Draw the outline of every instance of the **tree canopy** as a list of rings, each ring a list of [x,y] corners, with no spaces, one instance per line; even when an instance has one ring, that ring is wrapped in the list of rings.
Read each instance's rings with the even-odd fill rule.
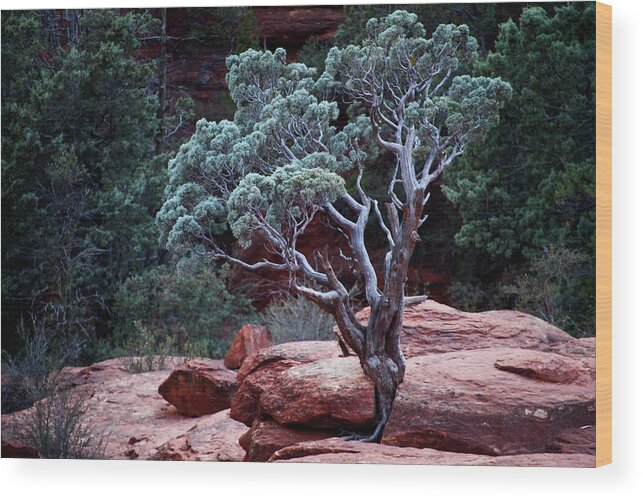
[[[401,155],[406,146],[417,165],[417,184],[425,187],[456,157],[462,154],[465,145],[481,139],[498,120],[498,110],[510,94],[510,87],[499,79],[463,75],[452,78],[460,63],[476,58],[477,45],[465,26],[441,25],[430,40],[415,15],[400,11],[380,20],[374,19],[368,23],[369,37],[362,45],[330,50],[325,72],[317,79],[314,70],[300,63],[287,63],[284,49],[273,52],[252,50],[227,58],[229,90],[237,108],[234,121],[209,122],[200,120],[192,137],[169,164],[170,181],[166,190],[166,202],[156,218],[168,248],[207,251],[225,228],[225,219],[243,246],[249,244],[253,237],[275,237],[289,231],[293,237],[299,223],[314,210],[346,196],[341,174],[354,169],[360,169],[378,153],[376,147]],[[358,106],[354,118],[340,130],[337,125],[340,109],[337,100],[350,101]]]
[[[533,275],[535,289],[522,289],[517,299],[529,312],[536,313],[575,334],[593,334],[595,246],[595,6],[587,2],[557,7],[553,15],[538,7],[525,9],[516,24],[512,19],[501,25],[495,48],[478,67],[483,74],[499,76],[512,84],[515,96],[501,113],[501,122],[485,145],[472,147],[465,156],[461,167],[448,172],[444,191],[457,208],[463,221],[455,239],[462,249],[459,278],[464,284],[486,288],[486,300],[473,305],[485,307],[498,306],[488,285],[484,285],[485,275],[507,273]],[[545,304],[526,300],[526,294],[536,295],[546,285],[558,302],[558,313],[541,313]],[[541,260],[544,256],[556,270],[551,278],[544,279]]]
[[[141,267],[154,252],[155,236],[153,217],[163,173],[153,162],[152,145],[156,124],[156,99],[147,93],[147,85],[153,69],[150,65],[134,60],[133,55],[140,45],[139,37],[151,29],[154,21],[150,16],[133,14],[120,16],[109,10],[96,10],[79,17],[77,31],[61,31],[57,24],[47,27],[48,17],[42,12],[7,12],[2,21],[3,37],[3,111],[2,120],[3,214],[3,300],[17,302],[22,309],[45,314],[53,320],[50,327],[93,338],[100,317],[107,312],[109,293],[115,291],[117,282]],[[53,38],[45,39],[42,33],[49,33]]]

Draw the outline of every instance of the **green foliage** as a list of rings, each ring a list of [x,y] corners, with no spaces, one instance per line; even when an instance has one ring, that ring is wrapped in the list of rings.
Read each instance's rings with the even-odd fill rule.
[[[425,30],[415,14],[402,11],[396,11],[384,18],[369,20],[366,25],[366,33],[360,45],[349,45],[343,48],[333,47],[328,54],[325,72],[320,81],[325,83],[326,91],[337,90],[346,99],[354,100],[361,104],[386,131],[384,141],[401,141],[402,130],[407,130],[415,139],[412,149],[413,159],[421,165],[429,158],[439,161],[449,157],[448,163],[469,144],[481,141],[497,123],[499,111],[512,96],[511,86],[500,78],[476,77],[464,74],[453,77],[462,65],[470,64],[477,59],[477,42],[469,33],[468,25],[439,25],[427,40]],[[390,114],[387,119],[383,109]],[[391,149],[383,143],[382,148]],[[397,120],[402,123],[398,129]]]
[[[309,90],[312,86],[314,73],[302,64],[286,64],[286,50],[279,48],[275,52],[265,51],[249,50],[239,55],[231,55],[226,60],[227,71],[226,80],[231,96],[237,107],[237,112],[235,116],[235,123],[251,128],[259,118],[264,106],[269,104],[277,96],[284,97],[293,93],[297,90]]]
[[[259,37],[260,33],[256,17],[253,12],[252,8],[244,8],[235,39],[235,48],[234,52],[238,54],[251,48],[255,49],[259,49]]]
[[[156,219],[161,235],[161,242],[167,249],[184,254],[205,252],[224,231],[226,219],[243,246],[247,246],[255,233],[257,220],[264,218],[276,228],[291,228],[320,204],[333,200],[343,192],[342,179],[336,174],[348,170],[355,161],[365,161],[368,149],[362,147],[370,133],[370,126],[363,117],[338,132],[333,125],[340,113],[336,103],[318,99],[314,94],[315,71],[299,63],[287,63],[284,49],[262,52],[250,49],[239,55],[230,55],[226,61],[229,71],[226,77],[231,96],[237,107],[234,121],[209,122],[203,119],[198,121],[194,135],[168,164],[169,182],[165,190],[166,200]],[[295,133],[288,132],[294,126],[298,127]]]
[[[333,45],[333,39],[331,38],[323,41],[317,36],[311,36],[304,44],[298,52],[297,57],[298,61],[311,68],[315,68],[318,75],[322,74],[325,68],[325,63],[328,52]]]
[[[313,159],[309,155],[305,160],[293,162],[290,166],[277,168],[269,177],[256,174],[250,174],[243,178],[228,200],[228,222],[233,233],[242,247],[249,247],[257,230],[267,223],[279,232],[291,233],[297,225],[303,223],[302,215],[328,202],[332,202],[344,192],[344,181],[340,176],[323,168],[305,168],[306,163],[319,164],[325,162],[332,165],[336,162],[332,156],[319,153]]]
[[[451,303],[459,309],[470,312],[475,312],[483,310],[494,309],[515,308],[515,291],[511,285],[498,281],[484,282],[472,275],[468,280],[462,279],[456,280],[449,286],[448,295]]]
[[[593,296],[586,296],[587,290],[583,288],[583,278],[590,278],[594,276],[583,275],[588,271],[587,257],[579,252],[557,247],[547,247],[533,262],[529,273],[520,276],[510,290],[516,294],[516,308],[528,312],[558,326],[567,331],[572,331],[578,336],[593,335],[594,319],[594,308],[587,309],[586,304]]]
[[[325,73],[320,80],[327,91],[335,90],[350,99],[362,104],[366,110],[387,106],[391,111],[402,105],[398,119],[392,114],[390,120],[402,119],[405,127],[413,131],[416,140],[412,150],[413,158],[421,164],[428,158],[435,155],[441,141],[451,143],[447,150],[440,150],[440,158],[459,154],[464,145],[481,140],[498,121],[498,111],[511,96],[511,86],[499,78],[475,77],[461,75],[451,78],[462,65],[475,61],[477,57],[477,42],[469,33],[468,25],[438,25],[431,38],[426,39],[426,31],[416,15],[403,11],[396,11],[383,19],[370,19],[366,25],[366,33],[360,45],[349,45],[343,48],[333,47],[328,54]],[[388,140],[392,140],[395,123],[389,121],[390,133]],[[380,111],[380,120],[387,124]]]
[[[180,42],[180,51],[192,52],[196,46],[208,45],[217,47],[224,53],[240,53],[250,48],[259,49],[259,31],[257,21],[252,8],[246,7],[206,8],[199,7],[182,9],[187,17],[188,36]]]
[[[25,442],[36,450],[40,458],[47,459],[104,459],[109,435],[92,425],[87,416],[87,403],[82,394],[63,390],[35,404],[33,408],[18,418],[15,424],[20,426],[18,430],[24,435]]]
[[[234,334],[241,326],[254,320],[255,314],[250,302],[242,296],[230,293],[226,288],[226,269],[220,272],[198,265],[193,269],[163,267],[153,268],[128,278],[120,287],[115,297],[114,312],[116,316],[116,343],[121,348],[111,353],[119,355],[125,354],[131,357],[142,357],[154,360],[155,356],[206,356],[218,359],[225,354]]]
[[[28,324],[23,318],[18,325],[18,335],[23,347],[16,355],[3,350],[2,367],[2,412],[6,413],[18,411],[31,406],[38,400],[53,394],[59,379],[61,368],[77,360],[81,347],[81,342],[76,338],[62,338],[49,328],[47,322],[32,316]]]
[[[302,296],[296,297],[287,297],[283,299],[273,301],[262,315],[262,321],[270,331],[273,341],[277,344],[295,341],[319,341],[332,340],[336,337],[333,331],[335,320],[333,316],[323,311],[316,305]]]
[[[426,32],[416,15],[403,11],[396,11],[385,18],[369,20],[366,26],[367,35],[360,45],[349,45],[342,49],[335,47],[329,51],[326,63],[326,73],[354,96],[361,98],[370,94],[368,83],[373,77],[382,82],[395,82],[398,88],[407,88],[410,82],[426,79],[433,71],[437,74],[451,73],[456,70],[461,63],[474,60],[477,55],[477,41],[469,35],[469,28],[465,25],[440,25],[429,39],[425,38]],[[424,107],[431,108],[433,102],[429,98]],[[420,104],[420,100],[413,99]]]
[[[126,338],[124,344],[124,348],[128,353],[124,360],[124,367],[129,372],[136,373],[147,372],[165,369],[167,357],[172,354],[174,339],[171,335],[164,338],[158,338],[148,329],[144,327],[141,321],[134,321],[134,326],[135,334]],[[205,354],[197,355],[198,356],[205,356]]]
[[[346,18],[343,24],[339,28],[334,38],[335,44],[340,47],[361,43],[367,36],[366,23],[372,18],[386,16],[397,10],[404,10],[415,14],[428,32],[432,32],[441,24],[453,24],[457,26],[467,24],[471,29],[471,33],[480,43],[481,49],[484,54],[492,47],[498,33],[498,25],[512,17],[519,17],[524,5],[518,3],[451,3],[433,4],[390,4],[348,5],[344,7]],[[554,9],[549,6],[545,5],[548,12]]]
[[[514,99],[501,113],[500,125],[490,132],[491,138],[486,145],[470,149],[461,168],[448,172],[444,192],[457,207],[463,223],[455,239],[462,248],[458,281],[472,283],[471,276],[493,281],[493,276],[510,272],[521,274],[538,272],[542,248],[552,246],[581,255],[583,263],[578,266],[565,266],[560,271],[573,272],[559,283],[564,302],[575,306],[568,310],[571,320],[563,320],[574,334],[592,333],[591,319],[594,299],[595,189],[595,6],[588,3],[575,3],[557,8],[552,16],[541,8],[524,9],[518,25],[510,20],[501,26],[494,51],[478,66],[481,72],[509,81],[514,89]],[[512,295],[506,295],[504,305],[512,305]]]
[[[85,10],[79,17],[79,30],[70,38],[55,15],[52,21],[44,11],[2,13],[2,103],[2,199],[2,294],[3,306],[11,305],[22,311],[47,316],[48,326],[68,339],[80,334],[94,342],[99,333],[109,331],[110,305],[117,287],[129,275],[156,260],[157,238],[154,217],[165,181],[161,158],[154,158],[154,138],[157,127],[157,98],[149,92],[154,65],[135,58],[142,36],[154,29],[157,22],[147,14],[106,10]]]

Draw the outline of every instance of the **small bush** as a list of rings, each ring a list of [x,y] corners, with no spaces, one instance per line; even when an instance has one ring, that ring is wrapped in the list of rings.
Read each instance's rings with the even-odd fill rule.
[[[515,295],[513,288],[503,282],[494,282],[483,284],[479,282],[462,282],[456,281],[450,285],[448,292],[451,305],[458,309],[469,312],[475,312],[494,309],[510,309],[514,307]]]
[[[577,251],[573,251],[563,247],[550,246],[544,249],[541,255],[533,261],[530,272],[517,278],[512,290],[516,294],[516,308],[537,316],[578,337],[595,335],[595,311],[593,285],[588,286],[586,281],[595,274],[587,258]]]
[[[124,365],[129,372],[136,373],[146,372],[167,369],[167,357],[172,356],[186,357],[185,359],[197,357],[206,357],[209,353],[207,341],[203,340],[188,340],[178,351],[171,336],[157,337],[139,321],[135,321],[134,327],[139,333],[128,339],[123,349],[127,352]]]
[[[139,334],[129,338],[124,346],[125,350],[130,354],[125,357],[124,367],[130,372],[137,373],[161,370],[166,367],[166,357],[170,355],[173,342],[171,337],[166,337],[159,341],[148,329],[144,327],[140,321],[135,321],[134,325]]]
[[[34,402],[50,395],[54,392],[61,369],[75,360],[81,349],[81,342],[76,338],[61,339],[47,329],[45,321],[33,315],[29,323],[22,320],[18,325],[18,335],[23,345],[23,350],[16,355],[11,355],[3,350],[2,375],[2,413],[14,412],[31,406]]]
[[[295,298],[289,297],[285,299],[273,302],[263,313],[263,320],[270,332],[275,343],[282,343],[296,341],[325,340],[332,340],[336,338],[333,332],[335,321],[334,317],[320,309],[317,305],[300,296]]]
[[[89,422],[86,415],[87,409],[86,401],[78,394],[74,394],[68,391],[55,393],[51,396],[36,403],[33,408],[17,420],[26,443],[37,451],[40,458],[55,459],[104,459],[108,436],[103,432],[97,431]]]
[[[226,285],[226,268],[218,271],[203,267],[189,268],[178,268],[162,267],[146,271],[127,280],[118,291],[114,308],[116,316],[116,337],[111,350],[112,356],[146,357],[157,356],[207,356],[213,358],[223,357],[231,342],[234,333],[243,325],[256,320],[257,316],[249,300],[242,296],[228,292]],[[101,357],[110,356],[110,350],[101,345]],[[150,370],[141,364],[142,370]]]

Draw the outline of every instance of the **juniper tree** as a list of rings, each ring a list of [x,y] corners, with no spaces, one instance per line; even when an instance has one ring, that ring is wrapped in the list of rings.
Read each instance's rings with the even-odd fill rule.
[[[155,26],[149,14],[126,13],[122,15],[110,9],[67,12],[67,22],[62,22],[58,11],[10,11],[2,13],[2,158],[2,309],[47,317],[49,330],[68,336],[82,333],[90,340],[108,328],[109,306],[119,282],[154,258],[156,251],[155,217],[165,178],[158,159],[153,159],[156,99],[148,93],[153,67],[134,56],[141,46],[140,39]]]
[[[526,311],[537,314],[576,335],[594,334],[595,268],[595,3],[575,2],[554,8],[552,14],[539,7],[525,8],[516,24],[511,20],[501,24],[494,51],[477,66],[487,76],[498,76],[511,83],[516,97],[501,112],[501,124],[492,131],[486,145],[470,147],[457,168],[450,170],[444,180],[444,192],[457,207],[463,224],[455,238],[463,255],[455,280],[461,283],[460,289],[480,289],[479,295],[484,301],[471,304],[476,308],[511,304],[506,294],[495,297],[487,283],[497,286],[497,276],[532,274],[540,289],[517,297],[519,307],[531,302]],[[560,299],[559,314],[542,314],[543,302],[536,306],[534,297],[541,294],[544,275],[557,275],[556,293]],[[518,277],[518,289],[524,289],[525,277]],[[501,296],[505,303],[497,303]]]
[[[405,361],[400,346],[407,268],[418,237],[417,230],[427,218],[428,188],[470,143],[479,141],[498,120],[498,111],[510,97],[511,87],[500,79],[455,75],[461,62],[476,58],[477,43],[466,26],[440,25],[429,39],[415,15],[399,10],[384,18],[369,20],[366,37],[359,45],[330,49],[323,74],[316,80],[314,70],[300,63],[286,63],[286,51],[249,51],[227,58],[227,84],[237,108],[234,121],[198,122],[195,133],[169,164],[170,182],[166,189],[166,202],[156,217],[166,248],[191,255],[228,261],[253,272],[268,269],[288,272],[291,291],[310,300],[335,316],[342,342],[357,355],[364,372],[374,382],[377,427],[365,440],[379,440],[397,389],[405,373]],[[358,321],[351,307],[347,285],[340,280],[327,251],[320,251],[312,262],[299,250],[298,243],[315,217],[322,217],[345,236],[351,249],[348,257],[359,274],[371,313],[367,324]],[[381,152],[390,158],[390,177],[386,199],[376,199],[363,188],[361,180],[369,159]],[[364,231],[369,217],[375,217],[388,244],[383,274],[379,278],[365,242]],[[265,244],[270,256],[255,262],[242,261],[220,245],[220,235],[228,227],[243,248],[254,242]],[[340,113],[339,100],[351,104],[350,121],[340,129],[336,124]],[[347,189],[343,175],[356,172],[353,195]]]

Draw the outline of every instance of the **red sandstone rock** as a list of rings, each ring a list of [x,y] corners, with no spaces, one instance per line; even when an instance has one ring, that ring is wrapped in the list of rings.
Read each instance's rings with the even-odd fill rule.
[[[526,313],[505,310],[474,313],[463,312],[431,300],[427,300],[422,303],[406,307],[404,311],[404,323],[401,338],[402,349],[407,359],[432,353],[443,353],[486,348],[518,348],[568,354],[574,353],[583,356],[594,357],[594,349],[592,340],[578,340],[554,326]],[[365,308],[356,315],[365,324],[370,314],[370,308]]]
[[[262,393],[276,383],[279,378],[285,370],[298,365],[295,361],[289,360],[281,360],[269,364],[264,368],[251,373],[245,377],[232,401],[231,408],[231,417],[236,420],[243,423],[247,426],[251,426],[253,423],[261,414],[259,402]]]
[[[259,462],[267,462],[274,452],[281,449],[301,442],[327,439],[334,436],[331,432],[301,428],[291,428],[282,426],[271,420],[263,420],[259,419],[254,421],[252,428],[247,431],[239,440],[240,445],[245,449],[246,455],[244,461]]]
[[[264,349],[273,345],[269,331],[262,325],[249,324],[244,326],[237,334],[225,357],[224,362],[225,367],[229,369],[239,369],[246,358]]]
[[[272,7],[257,7],[253,8],[261,34],[261,38],[266,40],[272,46],[278,46],[292,48],[299,48],[312,36],[317,36],[324,39],[335,33],[338,27],[345,19],[345,13],[342,9],[335,6],[290,6]]]
[[[247,429],[244,425],[229,418],[229,411],[222,411],[216,414],[195,418],[184,417],[157,393],[158,385],[170,375],[170,370],[165,370],[133,374],[121,369],[123,362],[117,358],[102,364],[100,369],[83,368],[83,385],[68,388],[72,393],[86,398],[85,422],[93,428],[95,432],[107,435],[106,459],[186,459],[219,461],[242,460],[246,452],[238,445],[238,439]],[[24,446],[20,429],[20,421],[30,409],[16,413],[2,415],[2,435],[3,445]],[[182,444],[176,442],[187,439],[189,449],[181,451]],[[168,362],[178,364],[178,359],[172,357]],[[73,371],[80,368],[71,368],[67,371]],[[114,368],[105,369],[106,365]]]
[[[264,391],[260,398],[261,413],[269,415],[280,424],[298,424],[313,428],[361,428],[372,424],[374,415],[374,391],[372,383],[364,374],[356,357],[342,357],[325,359],[291,368],[283,372],[278,381]]]
[[[593,425],[579,428],[569,428],[557,435],[553,442],[547,446],[547,451],[551,452],[571,454],[585,454],[596,455],[596,429]]]
[[[239,439],[247,429],[243,424],[233,420],[229,417],[229,409],[210,415],[204,416],[198,419],[196,424],[185,433],[174,438],[159,446],[149,459],[154,460],[208,461],[229,462],[243,461],[245,452],[239,444]]]
[[[270,459],[271,462],[297,462],[320,463],[353,464],[407,464],[460,465],[529,466],[566,467],[595,467],[595,457],[587,454],[527,454],[507,456],[492,456],[447,452],[430,449],[403,448],[371,443],[349,442],[336,438],[332,439],[299,443],[275,452]]]
[[[492,348],[444,354],[435,354],[409,359],[404,381],[398,389],[391,416],[386,426],[382,440],[383,444],[492,455],[535,453],[544,452],[562,430],[595,424],[595,394],[594,373],[580,360],[569,359],[566,363],[567,373],[574,369],[574,375],[566,374],[573,381],[551,383],[518,374],[510,359],[517,359],[519,366],[536,365],[550,361],[556,355],[533,351]],[[498,360],[503,359],[503,371],[494,366]]]
[[[310,341],[308,342],[297,342],[277,345],[261,351],[245,360],[237,375],[237,383],[238,389],[231,406],[231,418],[250,426],[260,414],[259,400],[262,393],[274,384],[284,371],[298,365],[313,362],[322,358],[337,357],[342,353],[336,341]]]
[[[284,360],[288,360],[298,364],[303,364],[326,358],[341,356],[341,351],[336,341],[303,341],[301,342],[293,342],[276,345],[261,351],[247,359],[238,372],[237,377],[237,382],[240,386],[246,376],[253,372],[263,369],[273,363]]]
[[[575,360],[553,353],[546,353],[542,352],[536,355],[532,351],[526,350],[513,350],[496,359],[495,368],[502,370],[515,373],[532,379],[554,383],[569,383],[577,379],[583,371],[591,376],[591,371],[589,367],[582,364]]]
[[[65,367],[61,370],[59,378],[59,386],[64,389],[111,380],[127,372],[127,368],[125,359],[118,358],[116,359],[110,359],[84,367]],[[171,367],[181,363],[177,358],[167,358],[167,365]]]
[[[158,391],[163,398],[175,406],[180,414],[187,416],[198,416],[215,413],[229,408],[236,389],[236,373],[226,368],[221,360],[203,359],[190,360],[172,372],[168,378],[159,386]]]

